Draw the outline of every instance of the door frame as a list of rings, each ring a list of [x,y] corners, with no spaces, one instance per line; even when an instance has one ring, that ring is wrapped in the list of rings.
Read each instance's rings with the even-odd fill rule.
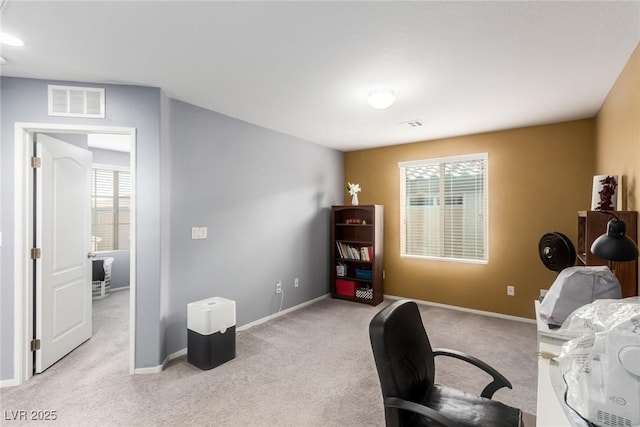
[[[33,270],[29,252],[32,246],[33,236],[32,218],[34,214],[33,207],[33,175],[29,160],[33,154],[32,134],[37,133],[97,133],[127,135],[130,137],[130,171],[132,183],[131,208],[131,216],[133,220],[130,230],[130,305],[129,328],[129,373],[133,375],[135,368],[136,268],[136,135],[136,129],[129,127],[119,127],[41,123],[27,123],[15,122],[14,205],[14,377],[20,385],[33,377],[33,359],[30,344],[33,328]]]

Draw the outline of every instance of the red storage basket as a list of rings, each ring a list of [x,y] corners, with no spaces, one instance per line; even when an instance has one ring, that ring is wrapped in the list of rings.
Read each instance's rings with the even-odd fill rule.
[[[355,292],[356,286],[355,282],[347,280],[340,279],[336,279],[336,293],[341,295],[348,296],[355,296]]]

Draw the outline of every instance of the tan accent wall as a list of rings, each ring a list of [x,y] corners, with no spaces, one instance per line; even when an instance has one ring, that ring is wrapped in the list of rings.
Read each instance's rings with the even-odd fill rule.
[[[385,280],[383,289],[386,294],[523,317],[533,318],[533,300],[537,298],[541,288],[548,289],[557,275],[544,267],[538,256],[538,241],[545,232],[558,231],[567,235],[577,244],[577,211],[587,209],[590,203],[592,178],[595,167],[595,119],[577,121],[372,149],[345,153],[345,181],[359,183],[362,188],[359,198],[360,204],[382,204],[385,210],[384,255]],[[400,188],[398,162],[482,152],[489,153],[489,261],[487,265],[404,258],[400,258]],[[506,295],[506,285],[516,286],[516,294],[513,298]],[[344,204],[350,204],[351,199],[345,189]]]
[[[631,56],[625,67],[611,89],[596,117],[596,174],[617,174],[622,176],[623,206],[629,210],[640,210],[640,61],[640,43]]]

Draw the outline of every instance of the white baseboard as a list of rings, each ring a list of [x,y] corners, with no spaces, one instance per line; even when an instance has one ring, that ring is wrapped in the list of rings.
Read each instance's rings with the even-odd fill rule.
[[[162,363],[162,364],[154,367],[142,368],[137,368],[134,370],[134,374],[153,374],[162,372],[166,366],[170,361],[186,354],[187,354],[187,348],[184,348],[167,356]]]
[[[385,294],[384,297],[395,300],[408,299],[413,301],[419,304],[431,306],[472,313],[486,316],[493,317],[510,320],[518,321],[526,323],[536,323],[536,319],[531,319],[520,317],[485,311],[461,307],[416,299],[396,296],[390,295]]]
[[[16,379],[11,379],[9,380],[0,380],[0,388],[11,387],[20,385],[20,382]]]
[[[253,322],[247,323],[235,329],[238,331],[243,331],[255,326],[289,313],[315,303],[321,300],[328,298],[331,294],[326,294],[324,295],[297,305],[273,314],[263,318],[257,320]]]
[[[329,294],[324,295],[297,305],[249,323],[236,328],[237,332],[246,330],[254,326],[259,325],[288,313],[292,312],[327,298],[331,295]],[[187,354],[187,348],[184,348],[167,356],[162,363],[163,364],[154,367],[142,368],[137,368],[134,370],[134,374],[153,374],[162,372],[167,364],[172,360]]]
[[[134,374],[138,375],[139,374],[153,374],[162,372],[164,368],[165,362],[162,363],[164,364],[153,367],[142,368],[138,368],[134,369]]]

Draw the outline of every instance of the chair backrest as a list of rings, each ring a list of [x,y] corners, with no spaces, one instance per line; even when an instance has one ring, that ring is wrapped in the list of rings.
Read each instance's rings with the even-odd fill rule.
[[[427,335],[416,303],[408,300],[402,300],[393,303],[386,307],[376,314],[370,323],[369,330],[372,349],[381,385],[383,398],[390,397],[397,397],[418,403],[429,392],[434,383],[435,368],[432,348]],[[404,410],[402,414],[397,409],[384,407],[387,426],[403,425],[402,418],[408,416]]]

